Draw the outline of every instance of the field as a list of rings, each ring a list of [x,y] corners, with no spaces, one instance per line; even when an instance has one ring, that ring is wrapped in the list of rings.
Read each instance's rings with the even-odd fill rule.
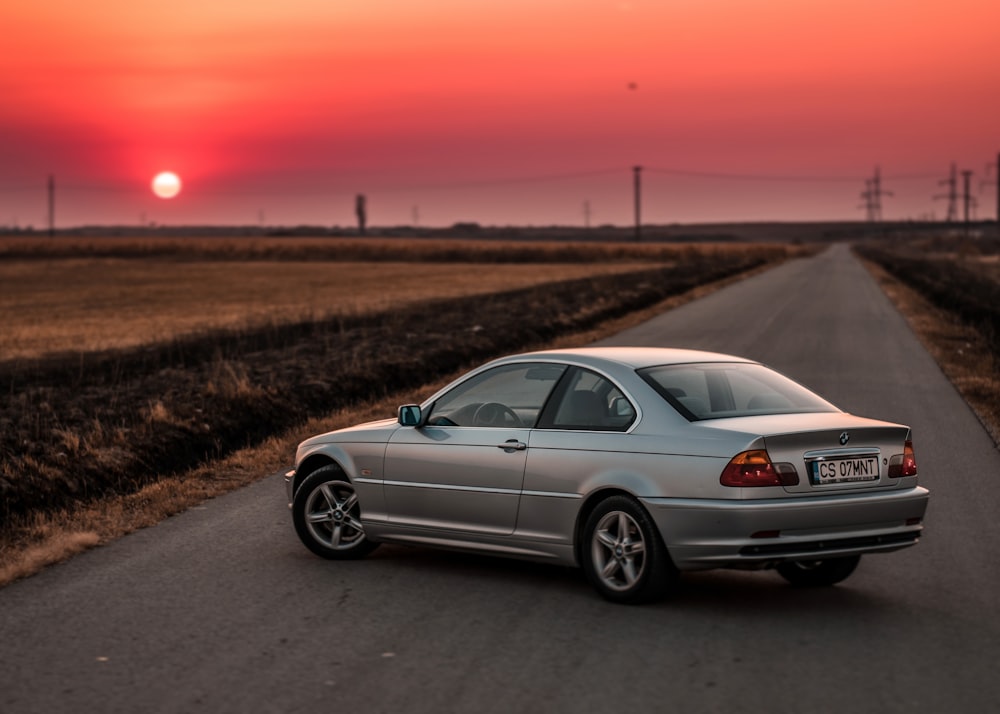
[[[689,249],[671,246],[585,245],[570,243],[531,244],[495,242],[290,239],[85,239],[33,240],[0,241],[0,315],[4,325],[0,361],[58,352],[86,352],[136,346],[188,334],[223,329],[254,329],[272,325],[370,313],[418,300],[482,294],[604,273],[619,273],[675,261]]]
[[[185,261],[165,261],[148,258],[90,258],[47,261],[0,262],[0,317],[4,325],[0,361],[36,357],[55,352],[85,352],[134,347],[182,335],[237,328],[250,331],[274,325],[360,315],[428,299],[478,295],[591,275],[631,272],[650,266],[640,263],[493,265],[484,271],[481,264],[446,263],[418,264],[397,262]]]
[[[8,545],[38,538],[40,522],[151,488],[182,475],[200,467],[196,480],[219,480],[212,464],[312,420],[395,393],[414,392],[461,369],[498,354],[547,345],[699,288],[777,262],[803,249],[790,246],[746,245],[737,246],[553,244],[371,241],[357,247],[339,241],[247,242],[243,256],[238,241],[113,241],[19,243],[0,252],[0,271],[4,284],[0,320],[18,329],[4,332],[0,376],[5,395],[0,412],[0,535]]]

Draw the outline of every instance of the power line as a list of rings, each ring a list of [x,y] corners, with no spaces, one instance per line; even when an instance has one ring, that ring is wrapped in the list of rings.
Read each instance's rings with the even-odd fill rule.
[[[857,177],[845,177],[796,175],[788,174],[784,175],[716,172],[712,172],[678,169],[669,169],[648,167],[647,170],[653,173],[700,178],[751,181],[787,182],[847,182],[856,183]]]
[[[857,183],[858,177],[789,174],[770,174],[710,172],[681,169],[670,169],[651,167],[645,167],[645,170],[656,173],[701,178],[774,182],[806,182],[829,183]],[[923,180],[931,178],[936,178],[936,174],[913,173],[895,175],[884,177],[889,180]]]
[[[556,174],[543,174],[531,176],[526,176],[439,183],[424,183],[406,186],[391,186],[379,189],[382,192],[414,191],[421,190],[448,190],[470,188],[552,182],[606,175],[621,174],[623,169],[618,167]]]
[[[607,167],[595,169],[567,172],[467,180],[388,185],[379,190],[383,192],[426,190],[443,190],[566,181],[597,176],[621,174],[623,167]],[[681,168],[653,167],[643,166],[644,171],[667,175],[698,178],[747,181],[784,182],[853,183],[858,178],[834,175],[776,174],[704,171]],[[248,196],[253,195],[274,195],[284,192],[296,195],[328,195],[342,188],[335,186],[314,187],[310,188],[293,188],[278,190],[274,188],[223,190],[198,190],[201,195]],[[60,183],[60,192],[127,193],[136,191],[136,185]],[[915,173],[886,176],[887,180],[920,180],[936,178],[937,174]],[[1,192],[17,192],[38,190],[40,184],[32,182],[18,185],[0,186]],[[337,171],[345,179],[355,175],[348,171]]]
[[[645,170],[656,174],[701,179],[729,181],[844,184],[857,182],[858,178],[839,175],[701,171],[683,168],[632,166],[636,239],[641,238],[641,172]],[[591,177],[622,176],[626,168],[619,166],[567,172],[501,177],[467,181],[450,181],[387,185],[377,188],[378,193],[429,192],[525,185],[576,180]],[[370,185],[379,172],[331,171],[337,183],[305,188],[295,188],[286,183],[279,188],[220,190],[197,189],[198,196],[324,196],[349,192],[343,185],[348,181],[356,181],[363,177]],[[883,188],[880,168],[876,167],[873,177],[865,180],[865,189],[861,194],[868,221],[882,220],[882,198],[894,194]],[[59,182],[60,198],[76,193],[139,194],[139,184],[88,184]],[[54,177],[50,176],[45,184],[34,183],[0,185],[0,193],[16,193],[48,190],[50,230],[54,225],[55,196]],[[948,220],[957,220],[958,204],[957,174],[953,163],[951,177],[938,183],[949,186],[948,196],[934,196],[949,199]],[[888,179],[898,181],[938,178],[939,174],[912,173],[891,175]],[[965,201],[966,221],[971,206],[975,203],[967,186]],[[590,225],[589,200],[585,207],[585,224]],[[998,216],[1000,216],[1000,192],[998,192]],[[382,174],[388,179],[392,174]]]

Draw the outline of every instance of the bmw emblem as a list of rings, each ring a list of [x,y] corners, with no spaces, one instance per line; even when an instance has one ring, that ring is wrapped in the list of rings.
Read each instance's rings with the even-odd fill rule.
[[[846,431],[841,433],[839,437],[839,441],[842,446],[847,444],[850,438],[849,433]]]

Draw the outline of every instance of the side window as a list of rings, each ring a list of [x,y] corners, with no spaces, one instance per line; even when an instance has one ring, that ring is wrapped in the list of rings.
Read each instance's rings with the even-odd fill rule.
[[[482,373],[458,385],[437,400],[431,409],[427,424],[433,426],[503,427],[533,427],[537,421],[542,408],[559,379],[565,371],[566,366],[541,363],[527,363],[500,366]]]
[[[580,368],[574,368],[555,397],[556,403],[549,407],[539,426],[543,428],[600,431],[626,431],[636,418],[635,408],[615,385],[599,374]]]

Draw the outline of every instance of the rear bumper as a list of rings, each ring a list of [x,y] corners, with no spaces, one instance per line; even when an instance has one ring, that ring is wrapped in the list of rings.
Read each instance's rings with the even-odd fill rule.
[[[922,522],[930,493],[921,486],[898,491],[864,494],[753,500],[641,499],[657,525],[675,565],[682,571],[723,567],[765,567],[784,560],[815,559],[898,550],[916,544],[923,529]]]

